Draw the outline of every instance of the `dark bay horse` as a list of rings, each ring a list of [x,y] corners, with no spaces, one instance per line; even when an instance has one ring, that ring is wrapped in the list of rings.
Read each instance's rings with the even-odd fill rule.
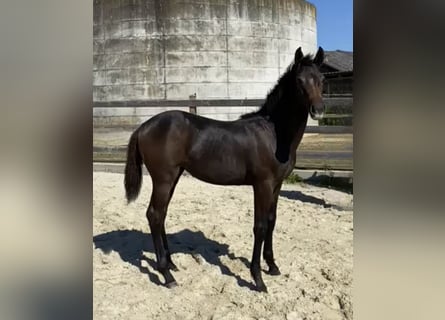
[[[254,194],[254,244],[250,271],[258,290],[267,292],[261,273],[260,264],[261,252],[264,241],[263,256],[269,268],[268,274],[279,275],[280,271],[274,261],[272,241],[276,218],[277,201],[282,182],[293,170],[296,160],[296,150],[303,136],[309,113],[314,120],[322,117],[324,110],[322,98],[322,76],[318,69],[324,58],[323,48],[319,48],[315,57],[304,56],[300,47],[296,51],[294,61],[269,93],[265,102],[258,111],[243,115],[237,121],[219,121],[180,111],[169,111],[158,114],[141,125],[131,136],[129,141],[124,183],[128,202],[135,200],[139,193],[142,181],[142,163],[144,163],[152,179],[152,190],[151,199],[146,214],[152,234],[159,272],[163,275],[167,287],[176,286],[176,281],[169,270],[177,270],[170,256],[164,224],[168,206],[177,183],[184,170],[199,179],[209,183],[221,185],[252,185]]]

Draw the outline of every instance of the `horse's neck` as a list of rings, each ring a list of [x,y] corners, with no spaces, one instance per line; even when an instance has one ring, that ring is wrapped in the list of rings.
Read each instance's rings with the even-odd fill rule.
[[[293,138],[290,149],[294,152],[295,152],[300,143],[302,139],[307,125],[308,117],[308,113],[304,114],[302,114],[302,118],[297,126],[297,130]]]
[[[309,109],[305,104],[304,98],[300,96],[296,96],[291,99],[286,99],[282,98],[278,103],[279,104],[277,110],[283,110],[284,113],[276,117],[275,126],[281,126],[286,134],[286,139],[291,146],[291,149],[295,150],[298,146],[301,140],[307,125],[308,117],[309,114],[308,109]],[[294,113],[294,111],[287,109],[290,107],[285,104],[290,104],[295,105],[295,108],[298,108],[298,111]]]
[[[283,163],[289,160],[295,160],[295,153],[298,146],[302,139],[307,123],[308,117],[308,113],[300,101],[300,104],[295,102],[299,107],[300,112],[286,114],[287,107],[278,105],[276,110],[281,110],[285,112],[281,114],[274,114],[276,115],[269,120],[274,123],[277,150],[276,148],[276,155],[279,161]],[[283,103],[291,103],[287,101]]]

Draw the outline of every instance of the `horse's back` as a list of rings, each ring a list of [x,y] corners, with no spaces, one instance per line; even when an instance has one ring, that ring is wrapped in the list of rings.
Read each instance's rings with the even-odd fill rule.
[[[260,120],[219,121],[180,111],[166,111],[151,118],[139,128],[139,149],[149,172],[153,174],[173,168],[181,167],[197,178],[215,184],[250,184],[254,176],[266,176],[272,172],[262,172],[263,167],[276,167],[273,152],[273,136],[268,127]]]

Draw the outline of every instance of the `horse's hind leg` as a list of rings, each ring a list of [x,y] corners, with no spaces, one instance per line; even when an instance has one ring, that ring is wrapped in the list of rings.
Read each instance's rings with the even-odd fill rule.
[[[170,252],[166,235],[165,228],[165,222],[164,225],[162,227],[162,239],[164,247],[166,252],[167,261],[168,265],[167,263],[168,270],[169,269],[173,271],[177,271],[179,270],[177,266],[173,263],[171,256],[171,252]]]
[[[171,258],[171,253],[169,249],[166,233],[165,228],[165,219],[164,217],[164,221],[162,224],[162,238],[164,247],[166,251],[166,254],[168,263],[168,267],[169,269],[174,271],[178,271],[177,267],[173,262]],[[180,168],[177,174],[177,176],[172,186],[170,191],[169,200],[167,206],[169,204],[174,192],[176,186],[184,170],[183,168]]]
[[[147,217],[151,231],[156,254],[158,269],[165,279],[165,285],[168,287],[172,287],[176,285],[176,282],[169,269],[171,258],[169,260],[169,254],[165,232],[164,224],[168,206],[174,187],[177,181],[177,177],[179,173],[180,169],[175,169],[174,172],[165,173],[160,177],[152,176],[153,184],[153,189],[149,206],[147,212]]]

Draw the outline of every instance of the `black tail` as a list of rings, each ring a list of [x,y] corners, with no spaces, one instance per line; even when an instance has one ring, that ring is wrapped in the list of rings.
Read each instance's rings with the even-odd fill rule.
[[[135,200],[139,194],[142,182],[142,167],[141,169],[142,160],[141,156],[139,152],[138,143],[138,129],[131,136],[128,144],[127,153],[127,160],[125,170],[125,176],[124,183],[126,192],[126,196],[128,203]]]

